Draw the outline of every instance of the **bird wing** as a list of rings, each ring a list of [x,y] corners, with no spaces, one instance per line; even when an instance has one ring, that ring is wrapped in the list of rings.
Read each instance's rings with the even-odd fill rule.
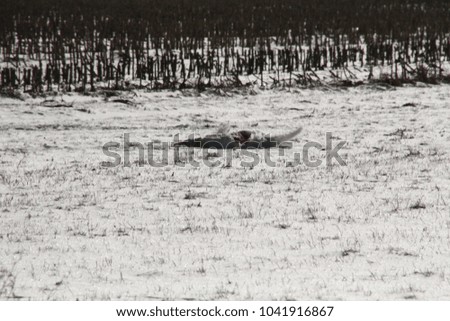
[[[304,128],[300,127],[299,128],[293,131],[286,134],[271,136],[273,135],[266,135],[265,138],[267,140],[275,143],[278,145],[290,140],[297,136],[302,130]]]

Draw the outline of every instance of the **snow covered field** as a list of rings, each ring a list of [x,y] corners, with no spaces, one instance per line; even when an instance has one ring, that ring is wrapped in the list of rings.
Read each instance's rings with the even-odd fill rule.
[[[450,300],[450,85],[423,86],[398,88],[365,86],[350,89],[256,90],[251,94],[175,92],[146,93],[138,92],[121,97],[65,95],[49,102],[43,98],[19,100],[0,97],[0,299],[65,300],[150,299],[195,300],[300,300],[313,299],[402,300],[406,299]],[[270,150],[275,168],[262,163],[249,168],[241,166],[242,151],[233,151],[233,166],[182,166],[171,164],[163,167],[139,166],[137,149],[131,152],[131,166],[104,167],[101,163],[112,160],[102,153],[102,146],[109,142],[123,143],[123,135],[128,132],[132,142],[171,142],[177,133],[182,139],[195,132],[201,135],[211,133],[224,121],[237,129],[249,128],[277,134],[302,126],[304,130],[293,142],[293,149],[288,151]],[[334,145],[341,141],[347,141],[340,153],[348,165],[308,167],[303,164],[292,166],[292,153],[300,152],[307,141],[325,145],[326,132],[331,132]],[[312,149],[311,156],[325,160],[325,151]],[[181,161],[188,159],[187,151],[181,150]],[[205,156],[214,161],[216,154],[212,152]],[[193,155],[201,160],[201,151]]]

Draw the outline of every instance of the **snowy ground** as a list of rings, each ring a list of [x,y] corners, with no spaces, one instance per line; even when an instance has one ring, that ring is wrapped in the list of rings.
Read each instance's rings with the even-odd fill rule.
[[[285,91],[271,90],[249,95],[233,93],[220,95],[173,92],[161,93],[138,93],[120,99],[89,96],[62,96],[67,107],[49,108],[55,103],[29,98],[24,101],[0,98],[0,298],[43,300],[167,299],[230,300],[314,299],[401,300],[405,299],[450,300],[450,86],[424,86],[393,88],[362,86],[345,90],[310,89]],[[131,155],[132,167],[104,168],[102,162],[112,160],[102,153],[102,145],[108,142],[123,143],[124,132],[135,142],[170,142],[177,132],[183,139],[193,132],[209,134],[223,121],[239,128],[250,128],[277,134],[302,126],[304,130],[294,142],[294,148],[282,155],[276,150],[271,151],[276,167],[260,164],[251,168],[241,167],[242,153],[233,150],[233,166],[168,166],[162,167],[138,166],[136,150]],[[333,142],[347,141],[340,153],[348,166],[292,166],[292,152],[301,152],[304,144],[311,141],[325,144],[326,132],[332,132]],[[326,152],[313,149],[311,155],[323,160]],[[181,151],[181,161],[188,159],[185,151]],[[201,152],[193,156],[201,160]]]

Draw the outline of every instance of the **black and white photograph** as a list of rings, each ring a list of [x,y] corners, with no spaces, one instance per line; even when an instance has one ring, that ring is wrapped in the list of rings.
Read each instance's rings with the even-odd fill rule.
[[[0,301],[295,301],[317,301],[450,301],[450,0],[0,0]],[[303,316],[301,308],[281,312],[264,308],[252,311],[255,316]],[[328,304],[318,305],[307,312],[321,317]]]

